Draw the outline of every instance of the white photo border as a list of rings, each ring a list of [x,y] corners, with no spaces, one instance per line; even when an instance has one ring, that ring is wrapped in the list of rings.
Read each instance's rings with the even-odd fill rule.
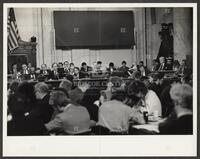
[[[197,156],[197,3],[4,3],[3,8],[3,79],[3,148],[3,156],[47,156],[51,157],[56,156],[60,157],[63,156],[112,156],[179,156]],[[15,137],[7,136],[7,71],[7,8],[11,7],[22,8],[96,8],[129,8],[172,7],[193,7],[193,93],[193,135],[139,135],[117,136],[45,136],[23,137]]]

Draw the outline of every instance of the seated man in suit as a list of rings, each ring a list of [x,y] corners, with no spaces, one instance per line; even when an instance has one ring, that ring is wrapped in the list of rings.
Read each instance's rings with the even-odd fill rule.
[[[177,84],[173,85],[170,91],[170,95],[174,103],[174,110],[176,117],[177,118],[171,121],[170,119],[168,122],[164,123],[160,123],[159,128],[161,134],[192,134],[193,132],[193,122],[192,107],[193,91],[191,86],[187,84]]]
[[[38,79],[37,78],[37,76],[35,72],[35,67],[32,67],[30,68],[29,79],[34,80]]]
[[[49,79],[56,80],[60,79],[59,78],[58,65],[57,63],[53,63],[52,66],[52,71],[50,71],[49,75]]]
[[[80,80],[82,78],[88,78],[89,76],[89,74],[92,70],[92,68],[88,66],[87,66],[86,62],[84,62],[81,64],[81,68],[79,74],[79,76]]]
[[[49,88],[47,84],[43,82],[41,82],[37,83],[34,87],[35,87],[35,94],[37,101],[36,105],[35,106],[29,114],[29,116],[33,116],[38,118],[39,119],[40,119],[45,123],[49,122],[53,113],[54,110],[53,109],[51,105],[49,105],[49,99],[50,97],[49,92]]]
[[[129,67],[126,66],[126,61],[122,61],[122,66],[117,70],[124,72],[124,76],[127,77],[129,76],[128,70],[129,72]]]
[[[47,69],[47,65],[46,64],[42,64],[41,66],[40,75],[44,77],[44,79],[48,79],[49,73],[50,75],[50,70]]]
[[[29,78],[29,73],[28,69],[27,64],[22,64],[22,70],[20,71],[21,75],[21,79],[24,80],[28,80]]]
[[[110,61],[109,66],[107,69],[108,73],[111,74],[112,74],[113,71],[116,71],[116,69],[113,62],[111,62]]]
[[[69,62],[67,61],[65,61],[63,66],[65,75],[67,75],[69,72],[69,67],[70,69]]]
[[[63,78],[65,76],[65,72],[63,67],[63,63],[61,62],[60,62],[58,63],[58,67],[59,79]]]
[[[159,58],[160,66],[158,70],[159,71],[167,70],[166,69],[165,57],[161,57]]]

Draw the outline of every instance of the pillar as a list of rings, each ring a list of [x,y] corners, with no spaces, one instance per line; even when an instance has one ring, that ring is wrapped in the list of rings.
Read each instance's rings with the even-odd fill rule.
[[[192,51],[193,31],[193,27],[192,12],[192,8],[174,8],[173,24],[174,26],[174,59],[176,59],[180,61],[183,59],[186,59],[187,54],[192,56]]]

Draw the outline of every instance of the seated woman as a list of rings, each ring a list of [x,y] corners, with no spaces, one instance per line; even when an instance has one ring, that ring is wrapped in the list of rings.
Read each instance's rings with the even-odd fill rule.
[[[45,125],[49,132],[62,132],[62,134],[70,135],[74,135],[87,134],[90,132],[90,117],[88,112],[86,108],[78,104],[77,103],[76,101],[72,101],[70,102],[66,95],[63,91],[57,90],[52,92],[49,102],[55,106],[59,113],[57,114],[53,120],[46,124]]]
[[[193,122],[192,107],[193,91],[191,86],[187,84],[177,84],[173,85],[170,91],[170,95],[173,101],[175,106],[174,108],[174,112],[176,116],[176,119],[172,120],[168,120],[168,122],[164,124],[162,122],[159,126],[160,135],[161,134],[180,134],[178,135],[185,134],[192,134],[193,132]]]
[[[128,95],[134,102],[131,103],[134,105],[132,105],[134,112],[142,112],[141,113],[140,117],[141,115],[143,118],[143,112],[146,111],[147,111],[149,115],[154,115],[152,114],[156,111],[158,114],[158,116],[161,116],[162,114],[161,107],[161,103],[158,97],[154,91],[150,90],[148,90],[144,83],[140,81],[135,81],[128,85],[127,90]],[[143,123],[144,121],[142,117],[141,121],[137,121],[140,123],[141,122]],[[137,113],[135,114],[139,115]]]
[[[28,106],[30,101],[29,100],[26,96],[18,92],[18,93],[13,94],[9,97],[8,102],[8,107],[10,112],[12,116],[12,118],[9,122],[8,120],[7,129],[7,135],[10,136],[27,136],[40,135],[44,135],[47,131],[42,121],[37,118],[26,116],[26,112],[30,111]]]

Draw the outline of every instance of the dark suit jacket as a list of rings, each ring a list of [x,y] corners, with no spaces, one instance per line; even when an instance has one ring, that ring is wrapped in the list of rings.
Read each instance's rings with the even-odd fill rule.
[[[59,77],[60,79],[64,77],[65,76],[65,72],[64,68],[58,68]]]
[[[54,80],[58,80],[60,76],[58,71],[56,75],[54,72],[55,71],[50,71],[49,74],[48,78]]]
[[[47,131],[42,121],[36,118],[30,117],[32,118],[22,115],[14,117],[13,118],[12,120],[8,122],[7,129],[7,135],[10,136],[29,136],[44,135]]]
[[[181,134],[179,135],[184,134],[192,134],[193,132],[193,116],[191,115],[185,115],[183,116],[182,116],[178,118],[177,119],[172,121],[167,124],[166,124],[163,126],[159,126],[160,134],[175,134],[173,135],[178,134],[176,135]]]
[[[49,100],[50,96],[48,93],[42,100],[38,100],[35,106],[31,111],[29,114],[30,117],[32,117],[32,116],[37,118],[41,120],[45,123],[49,122],[51,118],[54,111],[54,110],[50,104],[49,106]]]

